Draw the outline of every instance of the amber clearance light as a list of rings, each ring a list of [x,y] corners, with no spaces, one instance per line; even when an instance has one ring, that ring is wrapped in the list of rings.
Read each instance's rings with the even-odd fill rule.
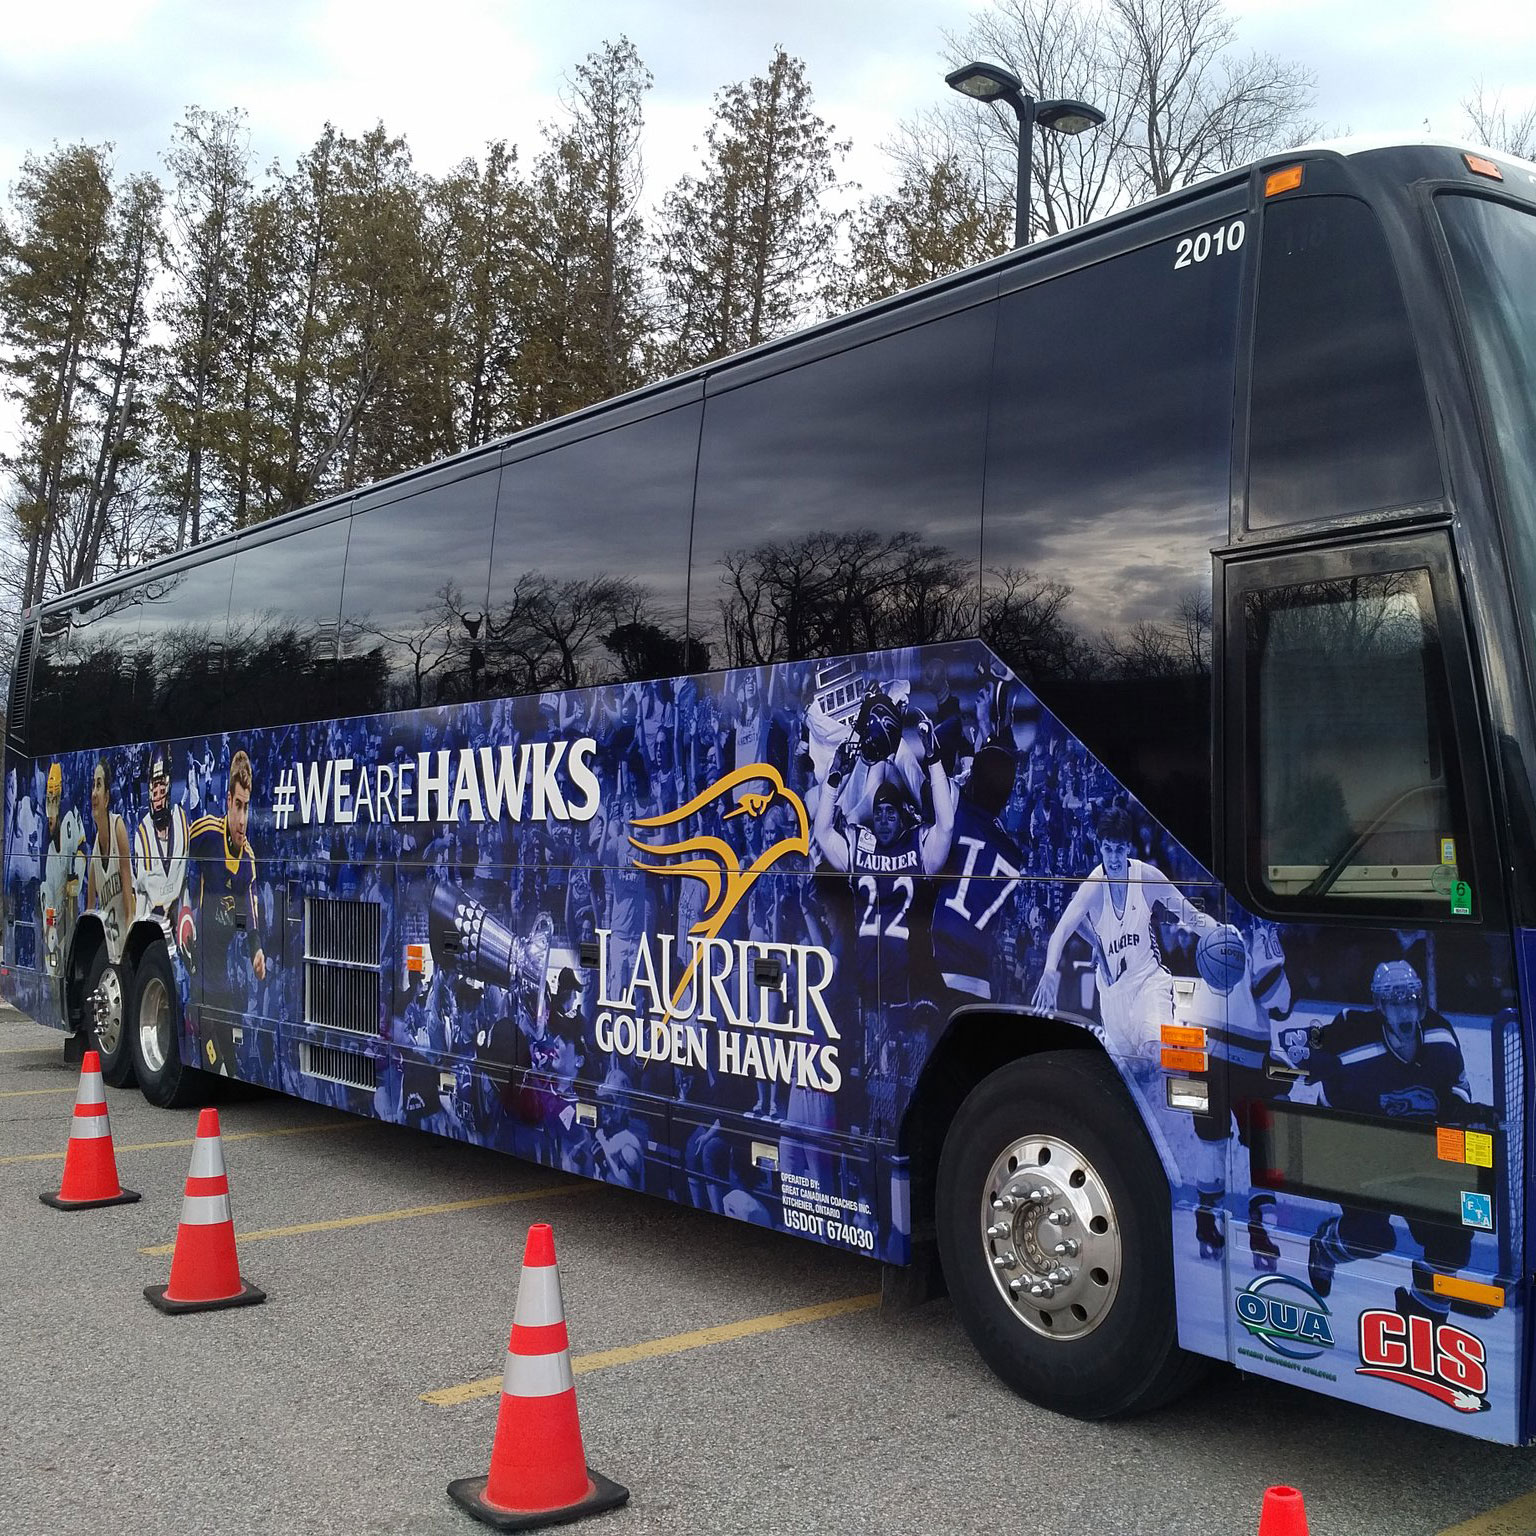
[[[1303,166],[1298,164],[1271,173],[1266,177],[1265,188],[1265,198],[1297,188],[1303,183]]]
[[[1465,152],[1463,156],[1464,161],[1470,171],[1499,181],[1503,180],[1502,172],[1496,163],[1486,157],[1469,152]]]

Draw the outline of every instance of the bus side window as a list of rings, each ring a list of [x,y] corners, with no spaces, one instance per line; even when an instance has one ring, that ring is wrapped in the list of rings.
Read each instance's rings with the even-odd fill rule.
[[[709,665],[733,667],[951,640],[975,634],[987,381],[996,324],[996,305],[982,304],[729,388],[730,374],[706,403],[693,548],[689,611],[690,632],[708,646]]]
[[[684,638],[688,547],[700,408],[695,401],[503,464],[498,500],[486,638],[486,694],[514,694],[668,676],[691,670]]]
[[[43,615],[38,625],[28,732],[28,753],[35,757],[56,754],[70,748],[69,734],[74,715],[69,702],[69,693],[73,678],[72,629],[69,610],[55,610]]]
[[[342,516],[330,522],[237,548],[228,627],[226,705],[228,715],[246,728],[343,717],[355,713],[355,702],[341,685],[337,657],[342,579],[349,521]]]
[[[365,714],[471,700],[479,696],[484,621],[498,474],[494,459],[487,468],[371,508],[363,497],[354,511],[348,545],[342,607],[342,668],[353,714]]]
[[[1254,341],[1249,442],[1248,526],[1268,527],[1435,500],[1443,495],[1439,461],[1407,312],[1381,228],[1369,206],[1353,197],[1329,195],[1280,200],[1265,206]]]
[[[1192,854],[1207,863],[1211,855],[1211,550],[1226,542],[1231,504],[1231,403],[1235,386],[1242,256],[1176,269],[1176,236],[1004,295],[987,451],[981,636]]]
[[[143,700],[146,711],[140,732],[152,740],[223,730],[227,716],[223,706],[225,642],[234,558],[227,554],[156,575],[146,584],[138,646],[148,665],[148,679]]]
[[[149,688],[149,663],[139,650],[139,625],[143,588],[129,588],[84,598],[71,611],[72,636],[70,645],[72,676],[65,690],[64,711],[73,718],[63,731],[70,748],[94,748],[126,743],[137,733],[139,708]]]
[[[1396,908],[1449,907],[1457,848],[1465,848],[1465,813],[1456,764],[1448,690],[1428,571],[1408,569],[1248,591],[1243,601],[1247,665],[1248,750],[1254,768],[1249,807],[1249,875],[1253,890],[1296,903],[1372,902]]]

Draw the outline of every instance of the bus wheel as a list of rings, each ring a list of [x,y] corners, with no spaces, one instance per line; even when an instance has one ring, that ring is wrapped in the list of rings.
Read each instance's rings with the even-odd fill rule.
[[[205,1095],[204,1073],[184,1065],[179,1054],[179,995],[164,943],[154,942],[146,949],[135,970],[127,1011],[129,1034],[139,1085],[145,1097],[155,1105],[168,1108],[186,1107]]]
[[[1205,1361],[1181,1350],[1177,1342],[1168,1190],[1162,1165],[1110,1061],[1086,1050],[1046,1053],[1011,1063],[988,1076],[964,1101],[946,1137],[938,1171],[938,1240],[946,1281],[962,1324],[987,1363],[1017,1393],[1041,1406],[1088,1420],[1146,1412],[1189,1388],[1204,1370]]]
[[[102,1075],[105,1082],[118,1087],[132,1086],[134,1082],[134,1063],[125,1026],[125,989],[122,969],[110,962],[104,946],[98,946],[87,972],[83,993],[91,1040],[100,1057]]]

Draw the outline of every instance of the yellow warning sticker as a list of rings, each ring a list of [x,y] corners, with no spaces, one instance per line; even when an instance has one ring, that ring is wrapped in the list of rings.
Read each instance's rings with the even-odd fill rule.
[[[1455,866],[1457,862],[1454,838],[1442,838],[1440,842],[1440,861],[1442,866]]]
[[[1466,1133],[1460,1129],[1448,1127],[1436,1127],[1436,1141],[1437,1159],[1464,1164],[1467,1160],[1466,1147]]]
[[[1493,1136],[1488,1133],[1469,1131],[1465,1133],[1465,1161],[1471,1165],[1488,1168],[1493,1168]]]

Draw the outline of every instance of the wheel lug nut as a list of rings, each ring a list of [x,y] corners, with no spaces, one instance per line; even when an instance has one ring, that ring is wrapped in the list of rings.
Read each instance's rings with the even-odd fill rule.
[[[1055,1293],[1055,1288],[1049,1281],[1041,1280],[1031,1284],[1028,1288],[1031,1295],[1041,1299],[1051,1299]]]
[[[1016,1254],[1010,1252],[1005,1254],[994,1256],[992,1262],[997,1269],[1013,1269],[1018,1267],[1019,1262]]]
[[[1059,1256],[1076,1257],[1080,1251],[1080,1245],[1077,1239],[1068,1238],[1054,1245],[1053,1252]]]
[[[1019,1202],[1013,1195],[1005,1194],[994,1198],[991,1202],[992,1210],[1000,1212],[1009,1212],[1016,1208]]]
[[[1071,1223],[1073,1218],[1070,1208],[1064,1206],[1055,1208],[1048,1213],[1047,1220],[1052,1224],[1059,1227],[1063,1227]]]
[[[987,1228],[987,1237],[993,1241],[1007,1236],[1012,1228],[1006,1223],[995,1223]]]
[[[1046,1277],[1049,1282],[1056,1285],[1065,1285],[1070,1284],[1074,1277],[1073,1272],[1067,1268],[1059,1266],[1049,1271]]]

